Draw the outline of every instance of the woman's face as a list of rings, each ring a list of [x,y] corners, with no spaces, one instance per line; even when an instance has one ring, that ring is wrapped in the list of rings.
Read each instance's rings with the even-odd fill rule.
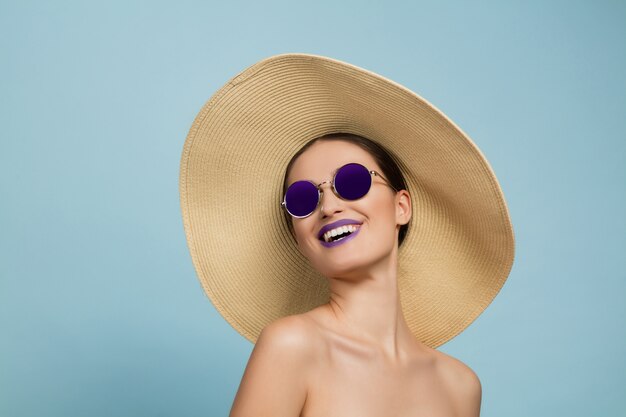
[[[300,251],[319,272],[328,277],[347,276],[352,275],[357,276],[366,274],[391,256],[397,256],[397,238],[400,225],[405,224],[409,221],[411,213],[409,195],[405,189],[397,193],[378,176],[372,176],[372,185],[367,195],[358,200],[350,201],[342,200],[333,193],[331,181],[333,173],[341,166],[353,162],[359,163],[371,170],[375,170],[384,176],[380,168],[371,155],[359,146],[345,141],[335,140],[333,141],[319,141],[310,146],[305,152],[296,159],[287,178],[287,186],[298,180],[311,180],[316,184],[329,181],[321,186],[322,192],[320,203],[314,212],[308,218],[292,218],[295,237]],[[321,242],[318,237],[321,227],[343,219],[352,219],[360,230],[343,243],[329,247]]]

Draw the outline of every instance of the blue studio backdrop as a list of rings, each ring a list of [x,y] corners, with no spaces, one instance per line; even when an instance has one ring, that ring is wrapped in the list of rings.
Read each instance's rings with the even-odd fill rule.
[[[201,289],[187,248],[179,205],[178,172],[183,142],[194,118],[206,100],[236,73],[261,59],[287,51],[318,54],[355,64],[405,85],[441,109],[471,137],[490,162],[504,191],[515,231],[516,255],[511,275],[492,304],[463,333],[439,348],[470,366],[480,378],[483,387],[482,416],[625,416],[626,406],[626,2],[541,1],[431,2],[409,1],[226,2],[204,1],[0,1],[0,417],[60,416],[227,416],[253,346],[222,318]]]

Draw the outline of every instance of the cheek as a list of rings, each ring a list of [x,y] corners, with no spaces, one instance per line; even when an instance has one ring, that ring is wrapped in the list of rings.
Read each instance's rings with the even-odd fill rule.
[[[357,209],[374,221],[379,220],[386,222],[390,216],[395,218],[395,212],[394,199],[384,194],[378,193],[370,199],[360,201]]]
[[[370,221],[378,236],[382,237],[387,235],[394,236],[396,225],[396,219],[394,201],[389,199],[385,199],[381,198],[376,200],[369,208],[367,212],[371,214]]]

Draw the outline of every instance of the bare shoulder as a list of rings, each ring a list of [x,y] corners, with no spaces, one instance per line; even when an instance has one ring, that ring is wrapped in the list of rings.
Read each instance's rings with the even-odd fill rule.
[[[308,360],[314,353],[314,337],[312,337],[315,329],[310,320],[304,315],[291,315],[276,320],[265,327],[260,334],[256,344],[255,349],[270,349],[290,355],[295,359]]]
[[[443,352],[438,351],[438,356],[437,366],[439,374],[451,395],[460,416],[475,417],[479,417],[482,394],[482,388],[480,380],[478,376],[471,368],[461,361]]]
[[[308,383],[312,362],[313,348],[307,337],[310,330],[307,320],[299,316],[289,316],[277,320],[264,327],[256,342],[247,365],[232,406],[230,416],[234,417],[254,415],[268,415],[286,417],[291,416],[295,417],[299,416],[306,400],[308,389]]]

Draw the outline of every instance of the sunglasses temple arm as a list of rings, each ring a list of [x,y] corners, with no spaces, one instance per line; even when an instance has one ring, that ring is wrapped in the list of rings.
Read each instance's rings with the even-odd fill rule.
[[[398,191],[387,179],[377,172],[373,170],[371,170],[370,173],[381,178],[381,179],[387,183],[387,185],[391,187],[394,191],[398,192]]]

